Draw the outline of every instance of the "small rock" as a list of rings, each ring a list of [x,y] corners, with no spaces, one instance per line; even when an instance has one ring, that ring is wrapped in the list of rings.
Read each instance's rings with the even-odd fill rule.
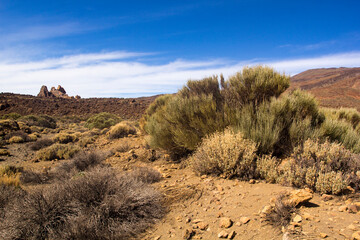
[[[203,222],[203,220],[201,219],[195,219],[191,222],[196,223]]]
[[[219,225],[221,228],[227,228],[231,227],[232,223],[232,220],[230,218],[226,217],[222,217],[220,220]]]
[[[356,226],[352,224],[350,224],[347,228],[353,231],[357,230]]]
[[[328,201],[333,199],[333,196],[332,195],[324,194],[321,196],[321,199],[324,201]]]
[[[228,236],[228,239],[233,239],[235,237],[236,233],[235,231],[231,231]]]
[[[358,208],[355,204],[352,204],[348,205],[348,211],[351,213],[357,213],[360,208]]]
[[[347,211],[348,207],[347,205],[343,205],[338,208],[338,209],[340,212],[344,212]]]
[[[249,182],[251,184],[255,184],[255,180],[254,179],[250,179]]]
[[[321,238],[327,238],[329,236],[325,233],[321,233],[319,234]]]
[[[158,236],[153,239],[155,240],[160,240],[161,238],[161,236]]]
[[[224,230],[223,230],[219,233],[218,234],[218,238],[227,238],[229,235],[229,233]]]
[[[356,231],[358,232],[354,232],[352,235],[352,238],[350,239],[355,240],[360,240],[360,231]]]
[[[241,223],[245,224],[249,222],[250,220],[250,218],[246,217],[241,217],[240,220]]]
[[[192,229],[186,229],[183,236],[183,239],[188,240],[189,240],[195,235],[195,231]]]
[[[302,221],[302,217],[300,215],[296,215],[293,220],[293,222],[298,223]]]
[[[300,190],[295,190],[291,192],[289,197],[286,201],[286,203],[291,204],[289,205],[297,206],[304,203],[309,201],[309,200],[313,198],[313,194],[311,190],[309,189],[298,189]]]
[[[237,226],[241,226],[242,225],[241,222],[236,222],[235,225]]]
[[[206,230],[208,228],[209,224],[203,222],[199,222],[197,225],[200,230]]]

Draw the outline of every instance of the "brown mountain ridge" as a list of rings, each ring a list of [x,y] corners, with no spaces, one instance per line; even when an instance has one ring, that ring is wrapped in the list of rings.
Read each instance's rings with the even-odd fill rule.
[[[319,101],[322,106],[338,108],[341,107],[355,108],[360,112],[360,68],[345,68],[330,68],[314,69],[308,70],[291,77],[291,89],[298,88],[308,91],[314,95]]]

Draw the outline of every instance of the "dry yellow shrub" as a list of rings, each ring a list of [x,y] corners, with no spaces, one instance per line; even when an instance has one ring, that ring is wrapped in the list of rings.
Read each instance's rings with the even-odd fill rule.
[[[195,171],[202,175],[203,174],[212,174],[219,175],[226,178],[236,177],[245,178],[253,177],[255,169],[256,145],[253,141],[249,140],[243,138],[241,133],[234,133],[231,129],[227,129],[223,132],[218,132],[206,137],[196,151],[189,159],[189,163]]]

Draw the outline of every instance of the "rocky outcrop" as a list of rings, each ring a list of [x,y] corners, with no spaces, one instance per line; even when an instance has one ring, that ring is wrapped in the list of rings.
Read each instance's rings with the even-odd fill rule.
[[[52,95],[48,90],[47,86],[43,85],[40,90],[40,91],[37,96],[40,97],[52,97]]]
[[[38,95],[36,96],[41,97],[50,97],[61,98],[65,98],[69,99],[70,98],[74,98],[67,95],[65,89],[60,85],[59,84],[57,88],[54,87],[53,86],[49,92],[48,89],[46,86],[42,86]],[[76,99],[80,99],[80,95],[79,97],[77,94]]]

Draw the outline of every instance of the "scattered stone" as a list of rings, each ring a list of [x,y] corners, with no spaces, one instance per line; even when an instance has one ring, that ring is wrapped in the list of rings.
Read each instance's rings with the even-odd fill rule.
[[[228,236],[228,239],[233,239],[235,237],[236,233],[235,231],[231,231]]]
[[[240,222],[236,222],[235,225],[237,226],[241,226],[243,224]]]
[[[240,220],[241,223],[245,224],[249,222],[250,220],[250,218],[246,217],[241,217]]]
[[[311,190],[307,188],[305,189],[301,189],[290,192],[289,198],[285,200],[286,202],[287,203],[294,206],[297,206],[306,202],[313,198],[313,194]]]
[[[321,233],[319,234],[321,238],[327,238],[329,236],[325,233]]]
[[[356,226],[352,224],[350,224],[347,228],[353,231],[357,230]]]
[[[183,239],[188,240],[189,240],[194,236],[196,232],[192,229],[186,229],[184,233]]]
[[[357,213],[359,211],[360,207],[358,208],[355,204],[351,204],[349,205],[348,206],[348,211],[351,213]]]
[[[324,194],[321,196],[321,199],[324,201],[328,201],[333,199],[333,196],[332,195]]]
[[[296,215],[293,220],[293,222],[298,223],[302,221],[302,217],[300,215]]]
[[[306,220],[312,220],[315,218],[313,216],[308,213],[305,212],[303,215],[303,218]]]
[[[356,231],[358,232],[354,232],[352,235],[352,240],[360,240],[360,231]]]
[[[191,222],[196,223],[203,222],[205,220],[201,219],[195,219]]]
[[[348,210],[348,206],[347,205],[343,205],[338,208],[338,209],[340,212],[344,212]]]
[[[231,227],[232,224],[232,220],[230,218],[226,217],[221,217],[223,218],[220,218],[219,226],[222,228],[227,228]]]
[[[157,236],[153,239],[156,240],[160,240],[161,238],[161,236]]]
[[[250,179],[249,182],[251,184],[255,184],[256,183],[254,179]]]
[[[199,222],[197,225],[200,230],[206,230],[208,228],[209,224],[203,222]]]
[[[218,234],[218,238],[227,238],[229,235],[229,233],[224,230],[223,230],[219,233]]]
[[[186,218],[185,221],[187,223],[188,223],[192,220],[190,218]]]

